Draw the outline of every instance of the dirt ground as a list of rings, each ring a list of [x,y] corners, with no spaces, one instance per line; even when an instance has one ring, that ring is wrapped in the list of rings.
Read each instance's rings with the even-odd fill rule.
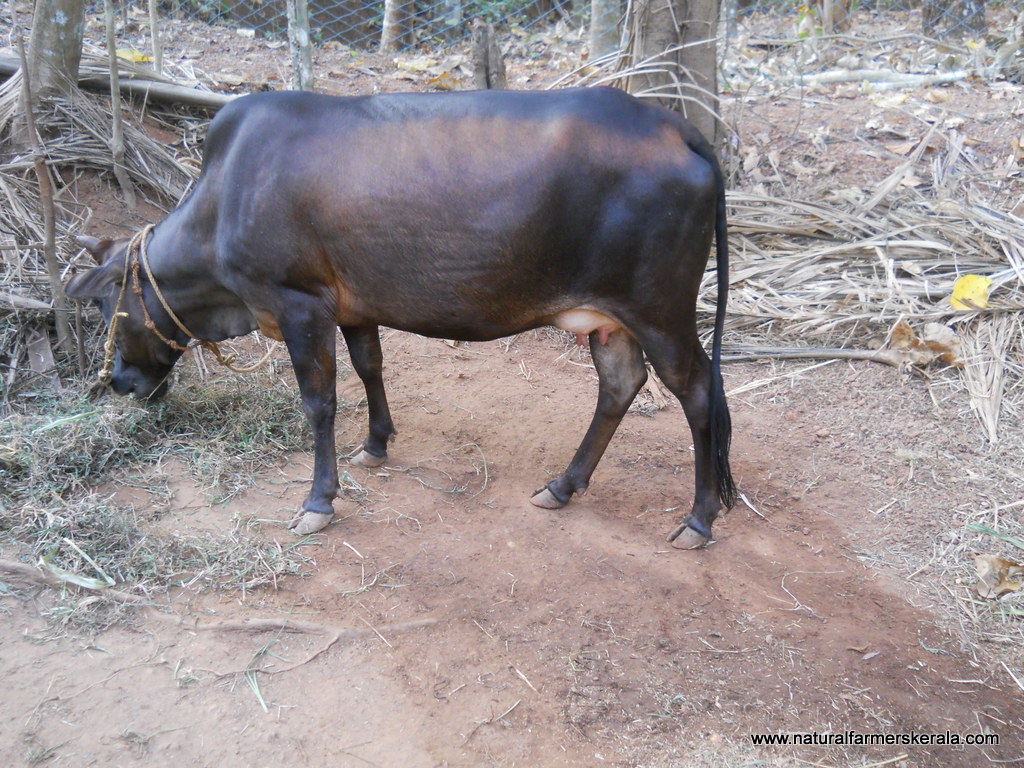
[[[959,397],[934,380],[864,362],[730,364],[725,371],[734,423],[733,470],[746,501],[716,523],[714,543],[700,551],[677,551],[665,541],[692,503],[692,450],[681,408],[646,390],[621,426],[586,493],[558,512],[532,507],[529,495],[566,467],[590,419],[598,385],[587,353],[556,332],[534,331],[505,341],[458,345],[385,330],[385,375],[398,436],[382,469],[348,468],[334,524],[302,546],[313,562],[304,578],[284,578],[272,589],[221,594],[180,585],[162,602],[99,634],[57,632],[42,615],[56,598],[52,591],[0,591],[0,666],[6,677],[0,717],[0,750],[13,764],[255,766],[619,766],[623,768],[898,765],[904,768],[967,768],[1024,761],[1024,698],[1022,653],[971,631],[957,602],[970,602],[970,563],[944,563],[976,508],[1018,502],[1023,490],[1008,482]],[[864,108],[835,90],[808,98],[735,105],[745,144],[765,156],[745,169],[754,184],[773,147],[807,163],[822,160],[824,136],[839,184],[882,179],[903,155],[886,148],[921,130],[913,102],[874,125],[845,131]],[[285,454],[243,494],[215,504],[180,462],[155,463],[145,480],[126,476],[104,488],[115,504],[134,504],[150,529],[216,534],[240,520],[289,547],[295,540],[284,527],[308,491],[312,456]],[[999,102],[979,83],[967,83],[953,105],[917,104],[958,117],[993,155],[1006,151],[1006,130],[1021,107],[1019,84]],[[751,734],[846,733],[998,735],[998,746],[753,746]],[[358,378],[344,365],[340,378],[339,453],[352,450],[364,437],[366,414]],[[385,62],[353,61],[336,93],[384,80],[388,91],[417,86],[436,74],[417,69],[382,74]],[[131,215],[98,203],[102,188],[81,189],[95,209],[91,235],[138,223]],[[138,487],[156,482],[168,492],[151,495]]]
[[[947,514],[952,474],[984,463],[985,455],[963,435],[960,416],[937,412],[922,382],[870,363],[835,363],[803,376],[758,363],[728,366],[727,389],[768,381],[731,399],[735,424],[734,470],[752,509],[743,504],[717,523],[715,543],[703,551],[677,551],[664,542],[691,499],[692,458],[680,407],[639,407],[627,416],[585,495],[560,512],[534,508],[528,495],[566,465],[590,416],[596,393],[596,374],[562,336],[538,331],[503,342],[458,345],[386,331],[386,376],[399,434],[385,468],[348,468],[358,499],[339,499],[337,521],[306,546],[316,562],[306,578],[283,580],[276,588],[229,599],[180,589],[131,628],[51,641],[38,612],[50,597],[0,603],[11,614],[0,625],[0,664],[7,676],[0,726],[0,752],[67,765],[157,765],[520,766],[715,766],[812,764],[858,765],[907,755],[900,766],[966,766],[1019,758],[1024,750],[1021,692],[999,667],[989,667],[929,598],[927,570],[907,581],[898,552],[931,546],[955,529]],[[266,535],[290,542],[281,526],[305,495],[312,457],[296,453],[226,505],[213,507],[180,466],[164,464],[171,499],[149,499],[127,486],[114,498],[160,514],[158,525],[202,532],[226,529],[233,515],[263,520]],[[1001,744],[989,747],[751,748],[751,733],[848,731],[863,733],[998,733]],[[252,633],[203,627],[258,618],[321,625],[324,634]],[[338,430],[339,447],[348,450],[363,439],[365,408],[346,409]],[[349,370],[339,386],[343,401],[360,401],[359,381]],[[243,674],[257,667],[255,692]]]

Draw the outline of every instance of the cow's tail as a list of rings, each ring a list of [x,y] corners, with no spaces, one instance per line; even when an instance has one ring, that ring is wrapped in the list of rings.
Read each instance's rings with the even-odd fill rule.
[[[717,299],[711,358],[711,379],[709,411],[709,422],[712,460],[717,480],[717,488],[720,501],[728,509],[734,505],[737,494],[729,463],[729,455],[731,443],[731,419],[726,399],[721,371],[721,353],[729,286],[729,268],[725,187],[724,179],[720,166],[712,148],[706,141],[691,142],[691,148],[711,165],[714,174],[716,201],[715,233],[716,247]]]

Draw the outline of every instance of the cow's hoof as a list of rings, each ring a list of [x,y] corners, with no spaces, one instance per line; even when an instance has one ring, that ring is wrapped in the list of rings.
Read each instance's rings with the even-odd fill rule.
[[[546,509],[560,509],[566,505],[556,498],[552,492],[546,487],[536,493],[530,500],[532,504],[538,507]]]
[[[668,538],[674,548],[688,550],[701,548],[711,540],[684,523]]]
[[[374,468],[382,466],[387,461],[387,456],[375,456],[369,453],[365,449],[361,448],[354,453],[349,458],[351,464],[367,468]]]
[[[333,518],[333,514],[325,514],[313,512],[300,512],[292,521],[289,525],[289,528],[294,534],[302,536],[313,534],[327,527]]]

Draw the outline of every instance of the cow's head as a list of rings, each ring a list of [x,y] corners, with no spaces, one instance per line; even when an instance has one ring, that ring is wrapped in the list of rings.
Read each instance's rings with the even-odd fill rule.
[[[98,266],[73,276],[65,287],[66,296],[77,299],[93,299],[98,303],[109,329],[116,312],[118,316],[113,336],[115,348],[110,386],[120,395],[134,394],[138,398],[160,399],[168,390],[167,377],[182,353],[167,344],[145,325],[145,314],[141,302],[145,298],[136,294],[132,280],[128,239],[113,240],[79,236],[77,242],[90,252]],[[149,285],[140,281],[144,294],[151,292]],[[162,318],[153,317],[158,323]]]

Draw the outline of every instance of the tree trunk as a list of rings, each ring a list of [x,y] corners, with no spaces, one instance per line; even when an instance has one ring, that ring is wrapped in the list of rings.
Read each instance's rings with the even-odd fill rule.
[[[314,87],[314,79],[312,61],[312,46],[310,36],[309,14],[307,0],[287,0],[288,34],[293,61],[292,87],[296,90],[313,91]]]
[[[37,0],[33,17],[28,56],[30,91],[38,97],[51,93],[69,94],[77,81],[79,64],[82,51],[84,27],[84,0]]]
[[[404,0],[385,0],[382,27],[382,33],[380,46],[381,52],[392,53],[399,49],[404,32],[401,18],[404,4]]]
[[[663,62],[665,66],[657,67],[660,71],[635,76],[630,79],[629,90],[634,93],[645,90],[666,94],[660,100],[669,108],[680,110],[714,146],[719,140],[716,39],[720,0],[634,0],[629,11],[635,18],[628,23],[638,39],[634,40],[633,66],[647,60]],[[680,94],[683,98],[674,98],[668,94]]]
[[[594,60],[614,52],[619,46],[619,37],[618,26],[620,18],[620,5],[619,0],[591,0],[590,51],[590,60]]]

